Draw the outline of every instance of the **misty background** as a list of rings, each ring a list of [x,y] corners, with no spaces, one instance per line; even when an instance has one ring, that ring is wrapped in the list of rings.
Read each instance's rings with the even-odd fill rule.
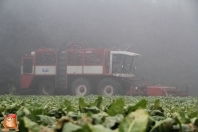
[[[0,3],[0,85],[1,89],[7,89],[13,85],[17,87],[20,73],[20,58],[26,54],[41,47],[45,47],[58,48],[59,43],[66,44],[69,42],[82,43],[87,47],[96,47],[111,48],[115,46],[123,50],[132,45],[131,51],[141,54],[141,57],[136,59],[136,77],[139,78],[145,77],[150,85],[159,84],[169,86],[173,86],[184,89],[187,85],[190,89],[190,95],[198,95],[198,8],[198,0],[55,0],[14,0],[1,0]]]

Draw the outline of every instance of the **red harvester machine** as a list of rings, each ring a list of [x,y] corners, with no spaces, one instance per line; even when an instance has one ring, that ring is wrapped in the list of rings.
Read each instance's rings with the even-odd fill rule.
[[[133,63],[135,58],[141,55],[132,52],[116,50],[102,49],[85,49],[82,44],[77,44],[69,43],[67,48],[63,47],[59,47],[59,49],[42,48],[32,52],[29,56],[22,57],[21,64],[21,82],[19,91],[33,90],[38,92],[43,95],[52,95],[56,93],[64,93],[62,92],[70,93],[73,95],[78,95],[83,96],[91,94],[96,94],[109,96],[114,95],[133,95],[156,96],[165,96],[169,95],[186,96],[188,91],[180,91],[173,87],[153,86],[147,86],[145,79],[138,80],[134,78],[134,71],[135,69]],[[142,81],[140,86],[135,85],[135,81]]]

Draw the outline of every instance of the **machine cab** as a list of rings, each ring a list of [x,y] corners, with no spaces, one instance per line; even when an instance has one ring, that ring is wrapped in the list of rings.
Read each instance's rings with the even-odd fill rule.
[[[134,60],[135,57],[139,57],[140,55],[135,53],[124,51],[111,51],[110,58],[110,74],[112,74],[116,76],[125,77],[134,77],[134,68],[133,64]]]

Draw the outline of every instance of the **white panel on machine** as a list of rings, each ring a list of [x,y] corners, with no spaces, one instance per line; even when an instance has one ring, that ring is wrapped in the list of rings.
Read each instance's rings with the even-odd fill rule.
[[[56,74],[56,66],[35,66],[35,74],[41,74],[54,75]]]
[[[67,66],[67,73],[70,74],[82,74],[82,66]]]
[[[102,74],[103,72],[103,66],[84,66],[84,74]]]

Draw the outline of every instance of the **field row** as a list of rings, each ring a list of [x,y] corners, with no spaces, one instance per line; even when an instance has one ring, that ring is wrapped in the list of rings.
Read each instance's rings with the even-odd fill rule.
[[[19,96],[5,95],[0,97],[0,121],[3,121],[5,116],[12,113],[17,115],[17,119],[19,122],[19,131],[22,132],[54,132],[52,131],[61,132],[133,132],[198,132],[198,98],[190,97],[181,98],[177,97],[140,97],[118,96],[109,97],[95,96],[90,95],[86,97],[62,96]],[[1,128],[4,128],[1,123]]]

